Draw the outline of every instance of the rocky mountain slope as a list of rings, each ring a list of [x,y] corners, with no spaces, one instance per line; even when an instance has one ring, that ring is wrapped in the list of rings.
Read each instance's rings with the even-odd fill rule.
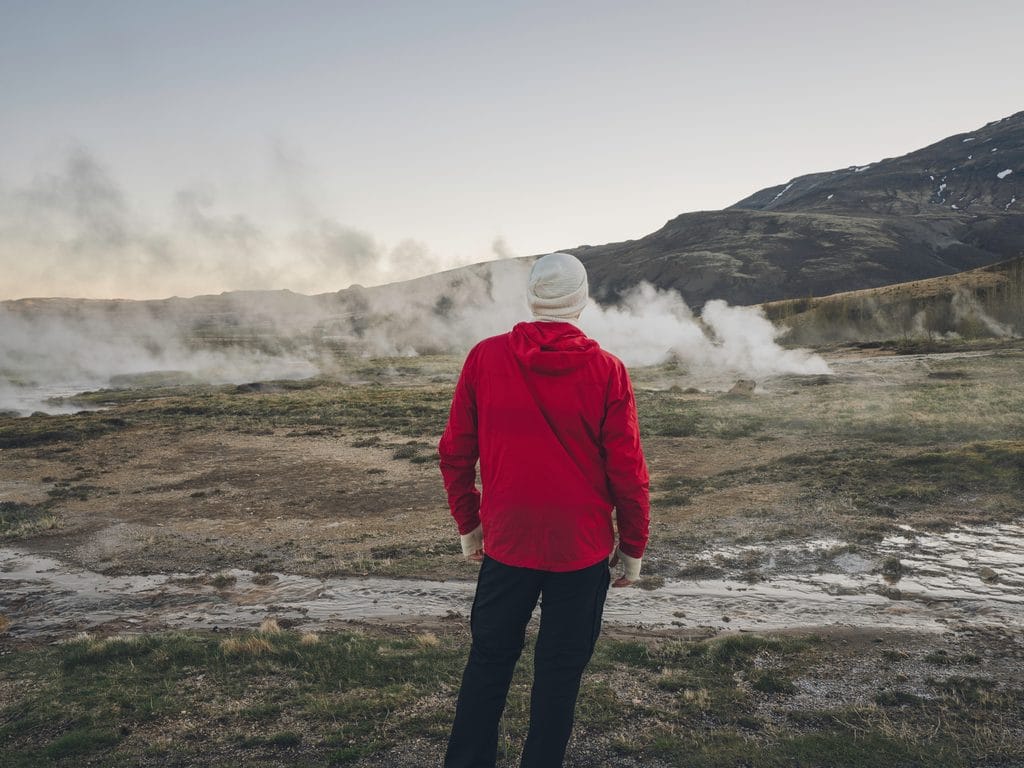
[[[723,211],[683,213],[659,230],[638,240],[569,249],[588,264],[596,297],[609,302],[639,279],[680,291],[689,304],[699,306],[712,297],[745,304],[796,297],[816,296],[946,275],[1009,259],[1024,253],[1024,111],[970,132],[956,135],[910,154],[862,166],[804,176],[757,192]]]
[[[1022,153],[1024,149],[1024,111],[965,134],[958,134],[898,158],[886,159],[869,165],[798,177],[785,184],[762,190],[733,205],[730,209],[788,212],[842,213],[861,216],[869,212],[881,215],[932,215],[944,209],[982,214],[1024,211],[1024,199],[1018,207],[1017,194],[1020,190]]]

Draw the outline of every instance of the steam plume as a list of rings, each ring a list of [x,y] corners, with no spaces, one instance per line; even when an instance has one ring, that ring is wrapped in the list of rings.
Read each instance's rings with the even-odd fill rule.
[[[671,354],[689,365],[696,374],[718,375],[732,373],[757,377],[784,373],[805,374],[826,374],[829,370],[823,358],[805,351],[783,348],[775,342],[782,331],[765,318],[761,309],[753,307],[733,307],[720,300],[709,301],[703,308],[699,322],[676,291],[661,291],[646,283],[642,283],[627,294],[620,305],[607,308],[591,307],[585,311],[580,324],[596,339],[630,365],[649,365],[664,361]]]
[[[151,221],[130,206],[127,196],[101,162],[85,148],[72,150],[59,169],[37,175],[29,183],[0,190],[0,300],[28,296],[63,296],[147,298],[225,290],[254,290],[283,288],[304,292],[342,288],[353,283],[374,284],[424,275],[456,264],[431,252],[424,244],[408,239],[387,247],[367,232],[345,225],[315,209],[302,192],[301,165],[276,149],[273,157],[276,175],[294,177],[279,186],[291,219],[280,231],[262,225],[250,215],[225,208],[212,187],[199,183],[177,191],[164,223]],[[488,258],[491,254],[484,249],[474,261]]]
[[[505,331],[518,321],[529,319],[523,293],[529,262],[516,258],[503,238],[494,239],[489,253],[500,260],[443,273],[444,261],[413,239],[387,248],[370,235],[322,214],[305,193],[304,165],[284,147],[275,145],[271,158],[295,222],[284,233],[272,231],[251,216],[224,208],[211,187],[199,183],[176,192],[167,226],[157,226],[134,210],[110,173],[85,148],[72,151],[59,171],[39,175],[26,185],[0,192],[0,295],[146,295],[193,294],[217,286],[244,290],[235,293],[143,302],[34,300],[0,302],[0,408],[33,410],[40,395],[108,386],[120,376],[166,370],[207,382],[235,382],[336,372],[339,356],[462,353],[483,337]],[[685,362],[694,377],[725,374],[761,376],[784,372],[817,373],[828,369],[820,358],[776,345],[777,330],[756,310],[711,301],[697,319],[678,294],[640,284],[616,307],[589,306],[582,319],[584,329],[631,365],[652,364],[673,356]],[[259,289],[286,287],[309,293],[348,285],[349,289],[311,296]],[[368,288],[359,287],[418,274],[428,275],[405,283]]]
[[[151,302],[64,302],[57,300],[0,303],[0,407],[27,411],[25,391],[66,391],[108,386],[112,377],[167,370],[208,382],[236,382],[336,372],[338,361],[347,355],[380,356],[464,352],[481,338],[506,331],[518,321],[530,319],[523,295],[529,261],[504,260],[437,274],[409,282],[368,289],[355,287],[335,294],[303,296],[285,291],[246,293]],[[697,319],[678,294],[642,284],[629,293],[620,305],[604,308],[592,303],[580,320],[584,330],[630,365],[650,365],[673,357],[685,363],[691,381],[699,383],[726,376],[764,376],[782,373],[816,374],[829,371],[823,359],[805,352],[781,348],[774,340],[779,332],[758,310],[711,301]]]

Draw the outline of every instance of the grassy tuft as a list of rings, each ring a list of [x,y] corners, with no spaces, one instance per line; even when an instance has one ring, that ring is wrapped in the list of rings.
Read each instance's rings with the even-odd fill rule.
[[[898,690],[887,690],[876,693],[874,700],[879,706],[890,707],[917,706],[923,704],[923,699],[919,696],[909,692]]]
[[[211,578],[209,583],[216,588],[221,589],[225,589],[235,585],[237,581],[237,577],[230,574],[218,573]]]
[[[426,648],[437,647],[440,645],[440,641],[436,634],[432,632],[424,632],[416,635],[415,639],[418,645]]]
[[[279,634],[283,631],[275,618],[269,617],[262,622],[258,630],[260,634],[269,635],[274,635]]]
[[[767,670],[758,670],[751,678],[751,687],[756,691],[769,694],[777,694],[790,695],[796,693],[796,687],[792,679],[773,671]]]
[[[244,656],[255,657],[274,652],[274,648],[270,641],[264,637],[256,636],[251,636],[243,638],[227,638],[220,643],[220,648],[227,657]]]
[[[49,757],[58,760],[68,758],[83,758],[98,752],[102,752],[118,743],[119,737],[111,731],[102,728],[88,727],[83,727],[68,732],[57,738],[46,747],[45,754]]]
[[[51,512],[53,506],[52,500],[39,504],[26,504],[18,502],[0,501],[0,541],[18,539],[52,531],[61,527],[61,520]]]

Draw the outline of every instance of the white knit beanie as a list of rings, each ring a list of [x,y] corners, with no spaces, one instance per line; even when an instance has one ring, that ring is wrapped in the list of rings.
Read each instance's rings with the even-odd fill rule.
[[[527,295],[529,306],[535,320],[548,321],[575,322],[588,302],[588,281],[585,267],[575,256],[561,252],[555,252],[542,257],[533,264],[528,280]]]

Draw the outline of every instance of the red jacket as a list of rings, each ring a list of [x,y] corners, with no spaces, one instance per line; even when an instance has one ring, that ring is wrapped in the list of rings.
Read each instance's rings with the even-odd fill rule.
[[[641,446],[635,401],[628,373],[621,361],[567,322],[518,323],[511,332],[482,341],[469,352],[455,391],[448,423],[439,445],[440,466],[452,513],[463,536],[482,524],[485,552],[506,565],[561,572],[586,568],[608,557],[615,545],[612,512],[614,507],[622,553],[642,558],[649,534],[649,478]],[[476,464],[479,457],[483,495],[476,488]]]

